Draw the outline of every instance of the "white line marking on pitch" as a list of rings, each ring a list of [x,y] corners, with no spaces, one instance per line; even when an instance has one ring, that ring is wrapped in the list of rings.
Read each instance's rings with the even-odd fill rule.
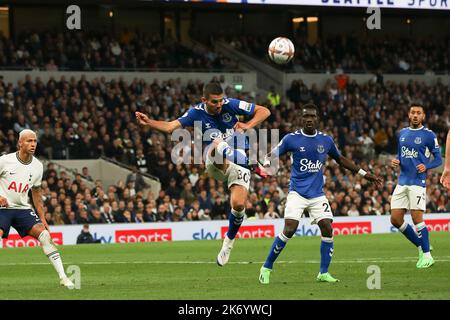
[[[216,261],[108,261],[110,262],[102,261],[91,262],[65,262],[66,265],[70,265],[74,264],[81,265],[99,265],[122,264],[216,264]],[[369,258],[350,260],[335,260],[331,263],[338,264],[353,264],[376,263],[408,263],[417,261],[417,257],[403,257],[405,258],[395,257],[396,258],[379,259],[375,258],[369,259]],[[0,263],[0,267],[5,266],[18,266],[49,265],[49,262],[29,262],[17,263],[11,262],[13,263]],[[319,264],[321,260],[305,260],[303,261],[277,261],[276,264]],[[228,264],[261,264],[265,261],[238,261],[236,262],[228,262]],[[450,262],[450,259],[442,259],[445,258],[450,258],[449,256],[439,258],[435,257],[435,262]]]

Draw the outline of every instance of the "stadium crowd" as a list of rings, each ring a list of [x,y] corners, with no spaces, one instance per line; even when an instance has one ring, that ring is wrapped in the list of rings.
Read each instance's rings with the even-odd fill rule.
[[[170,34],[162,41],[159,35],[137,30],[133,31],[124,28],[117,36],[104,32],[87,32],[83,31],[71,32],[21,32],[16,39],[8,39],[0,34],[0,68],[56,71],[57,70],[81,70],[85,71],[106,70],[149,70],[153,71],[162,70],[228,70],[235,71],[240,69],[239,62],[226,57],[219,52],[197,46],[187,47],[172,39]]]
[[[184,46],[167,34],[163,42],[158,34],[134,30],[124,29],[116,34],[106,32],[80,31],[67,33],[46,31],[42,32],[24,31],[14,39],[8,39],[0,34],[0,68],[6,68],[53,71],[58,70],[84,70],[88,71],[99,70],[163,70],[167,69],[188,70],[240,70],[239,60],[228,58],[216,50],[209,49],[214,47],[214,43],[220,40],[230,44],[233,48],[263,60],[267,59],[267,46],[273,38],[266,36],[254,36],[248,35],[236,37],[215,35],[213,38],[205,40],[206,46]],[[372,72],[379,70],[383,73],[450,73],[450,39],[441,40],[429,38],[425,39],[391,38],[387,37],[362,39],[352,34],[335,36],[331,35],[310,44],[305,36],[300,33],[293,38],[296,47],[295,58],[291,64],[280,66],[284,71],[305,72]]]
[[[328,36],[327,38],[317,40],[315,44],[310,44],[305,36],[297,35],[293,40],[296,48],[295,57],[289,65],[279,67],[285,71],[302,72],[335,72],[341,70],[345,72],[361,72],[365,73],[379,70],[383,73],[415,73],[419,74],[440,72],[446,74],[450,73],[450,39],[441,40],[429,38],[424,39],[392,38],[387,37],[362,39],[350,34],[348,35]],[[238,50],[262,60],[267,60],[267,47],[273,38],[269,37],[248,35],[236,37],[222,36],[220,39]],[[218,37],[214,36],[214,41],[217,41]]]
[[[180,116],[193,104],[200,100],[203,82],[191,80],[185,85],[178,79],[148,82],[138,78],[127,84],[122,78],[106,82],[105,78],[91,80],[70,78],[51,79],[47,82],[28,76],[16,84],[9,83],[0,77],[0,149],[3,154],[16,150],[18,132],[27,127],[38,132],[37,156],[49,159],[86,159],[104,156],[134,167],[134,173],[125,181],[118,181],[116,185],[104,186],[101,181],[95,181],[95,188],[89,188],[82,177],[89,179],[89,172],[80,173],[73,181],[65,172],[58,173],[51,164],[44,173],[43,194],[48,221],[52,224],[68,224],[226,219],[229,209],[225,183],[207,177],[203,165],[174,164],[171,160],[172,143],[169,136],[137,126],[133,111],[140,110],[159,120],[171,120]],[[411,101],[424,101],[427,114],[426,125],[436,132],[443,151],[447,129],[450,124],[450,93],[443,84],[428,85],[422,82],[410,81],[407,85],[377,79],[366,83],[347,82],[343,85],[330,79],[322,88],[315,85],[308,87],[299,80],[295,80],[280,103],[274,105],[264,99],[258,103],[269,106],[272,113],[260,128],[279,129],[280,137],[299,128],[298,107],[309,100],[319,106],[321,117],[321,130],[332,135],[344,155],[384,178],[384,189],[377,190],[360,177],[344,171],[330,160],[325,170],[325,189],[335,216],[376,215],[389,214],[390,197],[397,181],[398,172],[389,167],[389,162],[396,152],[396,133],[403,127],[408,126],[408,106]],[[290,159],[284,155],[277,175],[263,180],[253,174],[246,214],[248,219],[281,218],[289,183]],[[439,173],[429,174],[427,185],[427,212],[450,212],[449,194],[439,184]],[[159,177],[162,188],[158,195],[148,192],[140,176],[146,173]],[[232,93],[237,97],[246,100],[253,99],[244,94]],[[211,81],[221,81],[216,77]]]

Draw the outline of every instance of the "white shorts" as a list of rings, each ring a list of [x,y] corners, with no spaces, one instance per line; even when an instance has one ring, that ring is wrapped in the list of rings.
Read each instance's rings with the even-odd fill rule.
[[[307,199],[303,197],[296,192],[291,190],[288,195],[285,210],[284,219],[291,219],[299,221],[303,215],[303,212],[306,208],[309,212],[309,215],[311,220],[311,224],[317,224],[320,220],[325,219],[329,219],[333,220],[333,216],[329,202],[325,195],[317,198]]]
[[[413,185],[397,185],[392,195],[391,200],[391,209],[396,209],[417,210],[426,211],[426,188],[424,187]]]
[[[228,189],[234,184],[240,185],[244,186],[249,191],[250,183],[251,173],[249,169],[243,167],[231,162],[227,160],[228,167],[225,173],[214,165],[212,158],[208,152],[206,159],[205,166],[206,164],[206,169],[210,177],[220,181],[228,181]]]

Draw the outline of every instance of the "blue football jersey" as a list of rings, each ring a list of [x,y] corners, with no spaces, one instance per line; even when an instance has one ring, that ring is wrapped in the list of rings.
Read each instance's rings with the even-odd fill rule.
[[[309,199],[319,197],[324,195],[323,188],[324,179],[323,178],[323,168],[329,154],[334,160],[341,155],[334,142],[332,137],[317,130],[315,135],[307,135],[302,130],[298,130],[283,137],[278,146],[273,149],[272,154],[273,157],[278,157],[288,152],[291,153],[292,164],[289,191],[295,191],[303,197]]]
[[[208,144],[220,135],[231,146],[237,149],[248,149],[248,143],[242,134],[236,132],[233,128],[239,120],[238,116],[241,115],[250,116],[254,114],[255,106],[253,103],[231,98],[224,98],[224,103],[220,114],[216,115],[209,114],[206,110],[206,106],[203,102],[192,107],[182,116],[178,119],[183,127],[194,127],[196,121],[200,122],[201,126],[202,134],[206,134],[206,139],[205,143]]]
[[[414,129],[409,127],[401,130],[398,139],[398,152],[397,159],[400,160],[400,168],[401,168],[398,185],[415,185],[425,187],[426,183],[427,172],[418,173],[416,166],[420,164],[424,164],[429,169],[439,166],[442,162],[439,144],[436,135],[430,130],[424,127]],[[430,157],[432,153],[434,157],[433,162],[430,162]]]

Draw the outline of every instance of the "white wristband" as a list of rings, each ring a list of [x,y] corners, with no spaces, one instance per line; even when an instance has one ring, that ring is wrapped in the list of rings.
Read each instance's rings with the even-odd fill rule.
[[[364,177],[367,173],[365,170],[361,169],[359,169],[358,174]]]

